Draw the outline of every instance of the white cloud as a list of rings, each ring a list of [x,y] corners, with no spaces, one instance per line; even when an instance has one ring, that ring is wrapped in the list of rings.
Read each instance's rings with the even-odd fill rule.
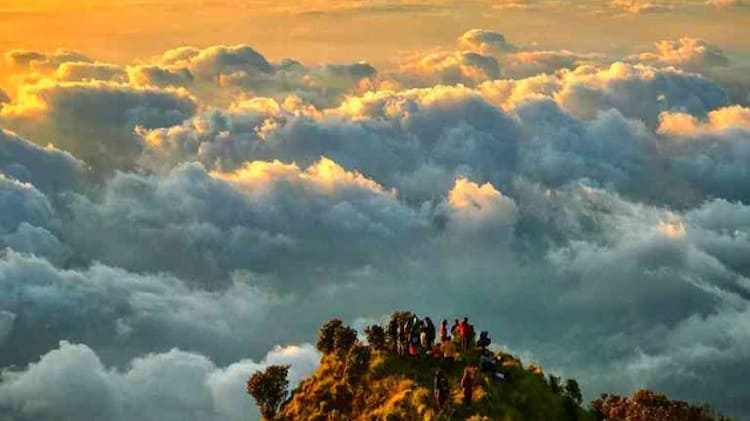
[[[116,420],[211,420],[224,421],[259,419],[258,415],[249,396],[244,393],[244,384],[252,373],[272,364],[291,364],[290,384],[294,385],[316,368],[319,357],[317,351],[310,345],[278,347],[268,353],[262,361],[242,360],[225,367],[218,367],[208,358],[202,355],[173,349],[165,353],[145,355],[132,360],[125,370],[106,367],[96,352],[86,345],[62,341],[57,349],[53,349],[22,371],[3,372],[0,388],[0,406],[7,416],[23,418],[29,417],[39,420],[78,420],[82,418]]]

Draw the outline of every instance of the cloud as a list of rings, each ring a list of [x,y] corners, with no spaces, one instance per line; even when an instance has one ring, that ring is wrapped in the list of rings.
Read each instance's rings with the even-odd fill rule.
[[[241,347],[247,353],[259,350],[248,329],[258,328],[271,308],[281,300],[251,284],[246,275],[236,275],[228,287],[213,291],[190,288],[185,282],[168,275],[139,275],[99,264],[80,270],[60,270],[44,258],[7,251],[0,261],[0,284],[7,290],[14,290],[14,294],[4,296],[0,301],[4,310],[15,314],[14,323],[6,338],[15,347],[3,350],[2,365],[21,364],[29,361],[27,356],[43,354],[60,339],[84,341],[106,352],[107,358],[119,363],[135,353],[147,350],[166,350],[175,346],[199,350],[221,358],[233,358]],[[270,335],[264,342],[273,341],[279,335]],[[241,330],[248,333],[238,335]]]
[[[116,65],[101,63],[73,62],[65,62],[58,66],[55,74],[55,78],[62,81],[85,81],[89,80],[110,81],[120,82],[125,80],[126,72],[120,66]]]
[[[453,189],[449,192],[447,200],[449,208],[448,215],[448,228],[462,234],[467,233],[475,235],[486,236],[492,241],[496,241],[506,236],[518,219],[518,210],[515,202],[498,191],[490,183],[486,183],[481,186],[466,179],[462,178],[456,180]]]
[[[71,62],[88,63],[94,62],[92,59],[78,52],[72,51],[59,50],[53,53],[49,54],[41,52],[28,50],[11,50],[5,53],[5,61],[15,68],[22,70],[27,70],[35,72],[47,72],[56,70],[60,64]]]
[[[473,29],[463,33],[459,39],[459,45],[464,46],[473,51],[481,53],[505,53],[514,52],[518,49],[513,45],[507,42],[504,35],[498,32],[479,29]]]
[[[275,63],[270,62],[261,54],[251,47],[246,45],[216,46],[203,49],[184,47],[168,51],[156,59],[150,67],[137,67],[130,71],[131,79],[138,83],[146,82],[160,84],[186,84],[185,79],[195,80],[198,85],[193,87],[193,93],[206,100],[226,105],[227,99],[239,95],[262,95],[281,99],[289,95],[296,95],[318,105],[329,105],[351,91],[358,92],[370,87],[375,83],[376,69],[369,64],[363,62],[344,64],[335,64],[331,63],[308,67],[297,61],[288,59]]]
[[[707,115],[707,121],[702,122],[692,115],[685,113],[679,113],[665,112],[660,115],[660,124],[658,129],[658,133],[670,135],[683,135],[688,136],[709,133],[716,133],[726,131],[733,128],[742,129],[750,129],[750,109],[739,106],[730,106],[711,111]]]
[[[399,79],[408,78],[404,83],[408,86],[430,86],[436,84],[457,84],[474,85],[483,81],[497,78],[500,74],[500,66],[495,58],[478,53],[461,51],[449,53],[436,53],[417,58],[415,61],[401,64]]]
[[[8,131],[0,129],[0,173],[20,181],[30,183],[40,190],[47,192],[67,190],[73,190],[81,183],[85,170],[84,164],[68,153],[49,146],[45,148],[38,146]]]
[[[104,262],[136,271],[168,271],[204,285],[223,285],[234,270],[245,270],[283,279],[296,279],[294,283],[271,283],[273,287],[284,291],[303,290],[341,271],[352,270],[378,260],[396,258],[387,252],[376,256],[371,253],[372,248],[398,248],[401,241],[417,242],[425,226],[417,212],[401,204],[393,193],[358,173],[347,171],[332,161],[323,159],[303,170],[294,164],[255,161],[228,173],[209,173],[199,164],[182,164],[164,177],[143,177],[132,174],[118,174],[108,183],[100,201],[78,196],[70,204],[72,219],[65,227],[65,237],[75,245],[81,259]],[[286,265],[276,260],[294,261],[295,265]],[[145,200],[152,203],[143,207]],[[119,238],[115,244],[110,238]]]
[[[172,70],[154,65],[141,65],[128,67],[127,71],[130,82],[138,86],[155,86],[162,87],[173,86],[177,87],[190,85],[194,79],[193,74],[186,68],[180,68]]]
[[[588,119],[595,114],[596,110],[615,108],[628,117],[640,119],[653,128],[657,123],[659,114],[663,111],[678,109],[684,110],[691,114],[701,116],[716,108],[728,105],[726,93],[715,83],[705,78],[671,69],[656,69],[645,66],[628,64],[620,62],[612,64],[609,68],[600,69],[590,66],[583,66],[563,74],[564,87],[555,95],[558,102],[575,115]]]
[[[656,13],[664,12],[672,9],[673,5],[666,2],[656,2],[637,0],[612,0],[610,5],[614,8],[626,13],[633,14]]]
[[[705,4],[721,8],[725,8],[738,7],[745,6],[745,3],[741,0],[707,0]]]
[[[656,43],[656,52],[650,53],[644,53],[631,57],[630,60],[640,63],[646,63],[658,66],[673,66],[690,71],[699,72],[704,72],[713,67],[727,66],[730,60],[720,48],[704,40],[692,38],[684,37],[676,41],[663,40]]]
[[[241,360],[224,367],[218,367],[208,358],[202,355],[173,349],[165,353],[145,355],[132,360],[126,369],[107,368],[96,352],[86,345],[61,341],[56,349],[51,350],[23,371],[3,372],[3,382],[0,386],[0,406],[9,417],[21,419],[29,417],[40,420],[77,420],[83,418],[119,420],[151,420],[156,418],[166,420],[242,420],[259,417],[249,398],[244,392],[244,384],[252,373],[270,364],[291,364],[290,383],[296,384],[316,368],[319,355],[311,345],[278,347],[268,353],[262,361]]]
[[[392,68],[377,69],[364,62],[305,64],[292,60],[271,61],[249,46],[184,47],[142,61],[112,66],[76,54],[11,53],[19,90],[0,112],[3,126],[16,130],[0,132],[0,288],[13,293],[0,295],[0,366],[7,367],[0,388],[0,409],[11,419],[79,418],[136,419],[236,419],[249,416],[252,405],[241,389],[249,372],[269,362],[299,361],[301,376],[318,359],[307,345],[264,353],[277,343],[310,343],[322,321],[337,316],[349,321],[378,319],[398,307],[449,318],[467,313],[484,329],[500,329],[495,340],[556,372],[578,378],[589,395],[604,389],[624,394],[643,386],[657,387],[682,399],[708,400],[735,415],[748,412],[738,375],[746,366],[746,335],[726,327],[747,322],[750,241],[748,115],[736,61],[705,40],[689,38],[660,43],[654,51],[613,63],[608,55],[512,45],[496,31],[469,31],[457,45],[420,54]]]
[[[85,82],[59,82],[44,80],[36,84],[23,86],[15,102],[4,107],[0,112],[0,121],[39,144],[51,144],[68,151],[98,168],[130,168],[142,149],[141,141],[135,134],[136,127],[153,128],[170,126],[178,123],[191,116],[196,110],[197,106],[194,99],[184,91],[174,90],[161,90],[154,88],[134,88],[127,85],[101,81]]]

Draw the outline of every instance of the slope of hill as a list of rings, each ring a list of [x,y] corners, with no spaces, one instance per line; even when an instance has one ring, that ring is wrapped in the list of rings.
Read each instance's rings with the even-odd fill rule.
[[[316,421],[373,420],[397,421],[406,420],[497,420],[501,421],[556,420],[671,421],[710,421],[716,419],[708,407],[694,407],[684,402],[668,400],[665,396],[648,391],[640,391],[631,399],[605,394],[586,409],[582,405],[581,393],[575,380],[562,381],[559,377],[544,374],[541,368],[533,365],[524,366],[519,359],[507,353],[486,351],[474,345],[454,360],[433,357],[422,352],[415,356],[399,355],[396,344],[387,327],[371,326],[366,331],[368,344],[360,343],[356,331],[333,319],[322,327],[317,346],[323,354],[319,368],[299,385],[282,404],[279,393],[266,418],[285,421],[308,420]],[[434,394],[435,374],[438,370],[444,375],[450,388],[448,403],[440,409]],[[474,376],[473,399],[470,405],[464,404],[461,378],[467,366]],[[491,357],[493,364],[480,371],[479,364],[481,353]],[[394,313],[392,319],[401,322],[413,316],[410,312]],[[279,383],[277,379],[268,379],[267,384],[286,385],[285,380]],[[269,394],[267,388],[260,393]]]

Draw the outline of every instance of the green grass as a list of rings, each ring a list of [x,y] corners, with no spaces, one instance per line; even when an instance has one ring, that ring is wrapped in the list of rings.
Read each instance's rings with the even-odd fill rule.
[[[318,370],[308,379],[304,381],[281,411],[280,419],[291,420],[446,420],[594,420],[593,415],[563,396],[553,393],[542,375],[534,373],[524,368],[518,359],[507,355],[502,370],[508,377],[501,382],[479,373],[474,394],[474,403],[469,407],[464,407],[459,385],[462,372],[467,364],[475,365],[479,354],[471,352],[454,362],[447,362],[426,357],[418,359],[405,358],[386,351],[373,351],[367,372],[356,384],[346,385],[342,375],[345,364],[332,355],[324,357]],[[443,370],[451,386],[451,399],[447,408],[440,413],[434,401],[432,387],[434,372],[438,369]]]

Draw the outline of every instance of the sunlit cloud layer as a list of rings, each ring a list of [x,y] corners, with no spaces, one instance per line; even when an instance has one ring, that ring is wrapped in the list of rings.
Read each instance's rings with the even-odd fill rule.
[[[623,50],[574,42],[562,47],[525,42],[495,30],[463,28],[445,42],[404,52],[392,43],[392,65],[368,63],[354,53],[348,60],[318,61],[265,55],[258,45],[230,43],[168,48],[123,61],[68,49],[10,48],[4,55],[4,87],[0,94],[0,333],[0,412],[9,420],[148,419],[240,420],[258,416],[241,388],[246,376],[270,363],[291,363],[294,382],[314,369],[318,356],[311,345],[321,321],[338,316],[351,323],[379,319],[396,309],[411,309],[437,317],[470,316],[501,344],[556,373],[579,379],[589,397],[601,391],[628,393],[639,387],[657,388],[681,399],[704,401],[740,418],[750,412],[744,374],[750,367],[750,263],[750,83],[742,56],[718,42],[689,32]],[[495,12],[604,14],[637,19],[703,10],[744,14],[743,2],[595,2],[495,1],[472,6]],[[439,15],[448,2],[320,2],[297,11],[304,16],[427,13]],[[27,12],[63,8],[63,3],[30,3]],[[259,4],[270,17],[291,4]],[[163,2],[140,2],[140,8],[158,8]]]

